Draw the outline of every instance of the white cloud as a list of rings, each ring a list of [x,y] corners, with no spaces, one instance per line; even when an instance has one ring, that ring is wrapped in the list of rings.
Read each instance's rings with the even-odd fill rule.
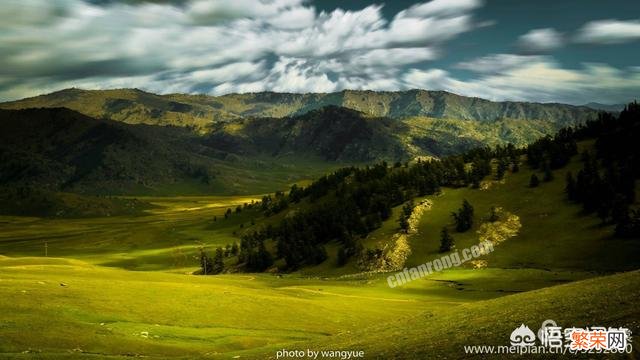
[[[302,59],[286,58],[280,58],[273,66],[267,75],[259,81],[247,82],[228,82],[221,84],[213,89],[213,93],[219,95],[231,92],[254,92],[266,90],[280,92],[330,92],[336,90],[336,84],[330,80],[326,74],[313,65]]]
[[[499,71],[505,59],[513,59],[512,55],[490,55],[470,63],[483,64],[477,69],[479,76],[465,81],[457,78],[445,70],[435,69],[426,71],[414,69],[406,73],[402,80],[407,86],[415,88],[426,88],[444,90],[463,95],[479,97],[495,100],[531,101],[548,102],[562,102],[576,104],[582,104],[592,101],[607,103],[618,103],[633,100],[640,91],[640,68],[619,69],[605,64],[585,64],[579,69],[564,69],[551,58],[546,56],[537,56],[521,57],[519,61],[511,62],[507,61],[510,65]]]
[[[429,60],[434,60],[438,55],[436,50],[429,48],[393,48],[389,49],[374,49],[352,57],[349,61],[350,65],[356,68],[383,67],[387,67],[390,65],[399,66],[416,63]]]
[[[325,73],[317,71],[314,67],[303,60],[295,59],[283,58],[275,64],[266,80],[270,88],[277,92],[330,92],[335,90],[335,85],[328,77]]]
[[[608,19],[589,22],[582,27],[575,38],[576,42],[603,44],[608,44],[623,43],[636,40],[640,40],[640,20],[632,20],[624,21],[620,20]]]
[[[273,34],[283,41],[276,42],[273,48],[275,52],[284,56],[324,57],[331,56],[347,51],[369,49],[385,46],[387,42],[385,38],[385,21],[381,15],[379,6],[370,6],[358,11],[345,11],[338,9],[331,13],[320,13],[313,26],[305,29],[295,34],[281,32]]]
[[[450,78],[449,74],[447,71],[440,69],[423,70],[415,69],[411,69],[403,76],[402,80],[406,85],[407,87],[417,89],[443,90],[452,91],[454,80]]]
[[[338,90],[344,88],[398,89],[402,86],[397,80],[408,65],[434,60],[442,54],[442,43],[474,28],[472,11],[482,5],[479,0],[437,0],[412,6],[389,20],[383,18],[380,5],[372,5],[359,10],[319,12],[306,0],[192,0],[181,6],[164,3],[115,2],[103,7],[80,0],[7,0],[0,16],[0,77],[8,79],[0,85],[0,99],[16,98],[71,86],[103,88],[115,85],[119,87],[137,87],[156,92],[211,92],[272,90],[301,92]]]
[[[269,18],[276,17],[293,8],[299,9],[304,1],[300,0],[274,0],[270,1],[258,0],[195,0],[188,3],[187,12],[190,18],[199,24],[204,25],[215,25],[219,23],[241,18]]]
[[[530,52],[534,53],[541,52],[546,52],[557,49],[563,45],[563,36],[557,30],[550,28],[543,28],[541,29],[534,29],[523,35],[519,39],[519,46],[526,52]]]
[[[263,70],[264,62],[257,63],[245,62],[240,62],[236,63],[232,63],[221,67],[211,69],[199,70],[190,73],[190,75],[194,80],[213,83],[230,81],[240,77],[249,76],[255,74],[260,74]]]
[[[303,29],[314,25],[315,17],[315,8],[299,7],[289,9],[278,14],[267,20],[269,24],[277,28],[290,30]]]
[[[477,8],[482,6],[482,1],[478,0],[435,0],[428,2],[414,5],[400,13],[399,16],[418,17],[449,16],[455,16],[467,13]]]
[[[512,69],[521,67],[532,61],[539,61],[543,58],[541,56],[506,54],[495,54],[460,63],[456,65],[457,68],[482,73],[501,73]]]
[[[418,43],[426,41],[435,42],[448,40],[460,34],[471,30],[474,26],[472,19],[470,15],[472,10],[482,6],[482,2],[478,0],[434,0],[429,2],[414,5],[409,8],[398,13],[390,24],[388,34],[390,42],[395,42]]]
[[[410,43],[417,44],[423,42],[435,42],[448,40],[462,33],[472,29],[472,24],[471,17],[467,15],[445,18],[426,18],[404,17],[396,17],[392,23],[389,32],[390,37],[389,41],[392,43]]]
[[[443,69],[424,69],[429,62],[443,56],[446,42],[465,32],[496,23],[490,19],[476,24],[472,13],[483,4],[478,0],[435,0],[410,6],[389,19],[382,16],[380,5],[371,5],[359,10],[319,12],[306,0],[193,0],[180,7],[167,2],[135,4],[129,1],[116,2],[106,6],[93,5],[81,0],[8,0],[3,2],[0,23],[0,99],[12,99],[72,87],[94,88],[135,87],[161,93],[184,92],[207,92],[212,94],[265,91],[300,92],[326,92],[349,89],[396,90],[412,88],[437,89],[497,100],[559,101],[572,103],[629,101],[640,92],[640,67],[622,69],[603,64],[587,64],[571,69],[563,68],[549,56],[537,55],[562,46],[564,37],[552,28],[534,29],[519,38],[519,45],[530,55],[496,54],[457,64],[454,68],[470,71],[473,76],[463,79]],[[640,21],[601,20],[586,24],[572,41],[594,43],[616,43],[640,39]]]

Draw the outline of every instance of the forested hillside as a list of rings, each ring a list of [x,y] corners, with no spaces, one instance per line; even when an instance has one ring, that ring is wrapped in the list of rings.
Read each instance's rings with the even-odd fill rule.
[[[510,129],[496,134],[494,128],[475,121],[453,121],[413,118],[402,121],[385,117],[375,118],[347,108],[329,106],[303,114],[285,118],[253,118],[232,120],[212,125],[207,133],[194,132],[185,127],[130,124],[104,119],[96,119],[65,108],[47,108],[16,110],[0,110],[1,145],[0,186],[38,186],[51,191],[108,194],[173,193],[245,193],[269,191],[288,186],[298,179],[305,179],[337,167],[382,161],[404,162],[427,156],[440,157],[455,154],[487,144],[502,144],[508,141],[522,146],[531,137],[546,133],[551,129],[543,123],[513,120],[502,124]]]
[[[327,259],[325,245],[335,240],[340,246],[340,261],[345,262],[352,256],[365,257],[365,261],[376,261],[383,253],[364,253],[360,241],[390,218],[393,207],[406,204],[399,219],[400,228],[406,231],[413,207],[412,199],[439,193],[442,187],[454,188],[463,187],[480,188],[483,180],[489,176],[501,181],[507,172],[516,173],[523,166],[533,170],[529,187],[539,187],[540,183],[554,180],[554,173],[565,167],[574,156],[579,155],[584,166],[575,176],[568,170],[566,177],[566,198],[561,200],[583,204],[583,215],[596,213],[601,219],[603,225],[614,225],[614,236],[636,238],[640,236],[640,212],[637,208],[635,183],[640,176],[640,156],[634,143],[639,135],[640,106],[632,102],[618,116],[602,113],[598,119],[576,127],[565,128],[552,137],[543,137],[522,150],[512,146],[489,148],[478,148],[461,154],[440,159],[422,160],[406,164],[382,162],[372,166],[343,168],[304,187],[293,186],[287,194],[279,192],[272,196],[265,196],[260,203],[248,205],[257,208],[267,215],[267,225],[246,231],[240,244],[238,264],[252,271],[265,270],[274,264],[274,260],[283,259],[283,269],[290,270],[321,263]],[[457,231],[463,232],[470,228],[469,220],[473,215],[464,203],[459,213],[454,216]],[[577,144],[586,141],[595,142],[593,148],[589,147],[579,154]],[[282,212],[289,213],[276,223],[268,221],[269,217]],[[265,243],[274,245],[269,252]]]

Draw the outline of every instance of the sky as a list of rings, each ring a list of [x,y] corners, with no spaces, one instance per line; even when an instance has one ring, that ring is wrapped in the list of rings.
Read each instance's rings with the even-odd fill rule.
[[[332,92],[347,89],[363,89],[392,91],[412,89],[443,90],[463,95],[489,99],[582,104],[590,102],[617,104],[640,98],[640,1],[634,0],[521,0],[435,0],[429,1],[245,0],[3,0],[0,6],[0,101],[28,97],[72,87],[87,89],[136,88],[156,93],[224,94],[267,91],[284,92]]]

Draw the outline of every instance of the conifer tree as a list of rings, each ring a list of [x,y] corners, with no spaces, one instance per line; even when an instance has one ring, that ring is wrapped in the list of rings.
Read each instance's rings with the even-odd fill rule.
[[[549,182],[553,180],[554,178],[551,168],[549,164],[550,163],[545,163],[544,168],[544,174],[543,181],[545,182]]]
[[[201,247],[200,252],[200,263],[201,271],[203,275],[209,275],[213,273],[213,264],[212,260],[208,257],[204,250]]]
[[[462,206],[457,212],[451,213],[454,219],[456,224],[456,231],[460,232],[464,232],[468,230],[472,227],[473,223],[473,216],[474,210],[472,205],[465,199],[463,202]]]
[[[571,172],[567,172],[566,179],[565,194],[566,192],[567,198],[571,201],[575,201],[577,200],[576,187],[576,183]]]
[[[219,247],[215,250],[215,255],[213,261],[212,268],[212,272],[213,274],[217,274],[221,273],[224,269],[224,260],[223,249]]]
[[[453,247],[454,246],[454,242],[453,238],[449,233],[447,228],[443,227],[441,231],[440,246],[440,252],[446,252],[450,251]]]
[[[538,186],[539,186],[539,180],[536,174],[532,174],[531,179],[530,177],[529,187],[534,188]]]

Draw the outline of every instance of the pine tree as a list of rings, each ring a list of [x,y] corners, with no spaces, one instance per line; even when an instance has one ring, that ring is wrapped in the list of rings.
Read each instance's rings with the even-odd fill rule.
[[[235,241],[232,245],[231,250],[231,254],[234,256],[238,255],[239,250],[238,246],[236,242]]]
[[[339,248],[337,255],[337,266],[340,267],[344,266],[347,262],[349,258],[348,251],[344,246],[343,246]]]
[[[640,236],[640,210],[633,210],[627,214],[623,219],[619,221],[615,229],[615,235],[619,237],[628,238],[636,238]]]
[[[612,220],[614,223],[618,223],[628,218],[629,214],[629,206],[625,199],[623,195],[617,195],[613,202],[611,213]]]
[[[577,192],[576,183],[573,177],[571,172],[567,172],[566,179],[565,193],[567,194],[567,198],[571,201],[576,201],[577,199]]]
[[[408,217],[410,216],[413,210],[414,206],[413,200],[409,200],[403,207],[403,213]]]
[[[531,179],[530,177],[529,187],[534,188],[538,186],[539,186],[539,180],[536,174],[532,174]]]
[[[201,271],[203,275],[208,275],[213,273],[213,263],[209,257],[206,254],[203,249],[200,249],[200,263]]]
[[[326,260],[328,256],[325,248],[321,245],[316,245],[314,246],[313,246],[308,249],[309,253],[309,258],[312,264],[319,264]]]
[[[546,162],[544,168],[544,174],[543,181],[545,182],[549,182],[553,180],[554,178],[551,168],[548,162]]]
[[[465,199],[464,198],[462,208],[464,213],[467,215],[470,225],[472,222],[472,220],[474,212],[473,206]]]
[[[496,180],[501,180],[503,179],[507,169],[508,169],[508,163],[505,158],[500,158],[502,159],[499,159],[496,171],[496,177],[495,175]]]
[[[468,178],[471,184],[472,188],[476,189],[480,188],[480,186],[481,178],[477,176],[472,172],[470,174],[469,172]]]
[[[212,272],[213,274],[217,274],[221,273],[224,269],[224,261],[223,259],[224,257],[222,248],[218,247],[215,252],[215,255],[213,261],[212,268]]]
[[[451,213],[456,223],[456,231],[460,232],[464,232],[468,230],[472,227],[473,223],[473,218],[474,210],[472,205],[465,199],[463,202],[462,207],[457,212]]]
[[[247,264],[248,269],[252,271],[256,271],[260,272],[265,270],[270,267],[273,263],[273,258],[269,252],[265,249],[264,241],[259,241],[257,248],[257,250],[252,250]]]
[[[489,160],[478,156],[473,160],[472,164],[472,168],[468,176],[473,188],[479,188],[481,181],[487,176],[491,174],[491,164]]]
[[[409,201],[403,206],[402,211],[398,220],[400,227],[400,228],[403,232],[407,233],[409,228],[409,220],[413,210],[414,204],[413,206],[413,201]]]
[[[447,227],[443,227],[441,231],[440,248],[440,252],[447,252],[451,250],[454,246],[454,241],[453,237],[449,234]]]
[[[296,185],[298,184],[293,184],[290,189],[289,194],[288,196],[292,203],[296,203],[299,202],[304,195],[303,190]]]

